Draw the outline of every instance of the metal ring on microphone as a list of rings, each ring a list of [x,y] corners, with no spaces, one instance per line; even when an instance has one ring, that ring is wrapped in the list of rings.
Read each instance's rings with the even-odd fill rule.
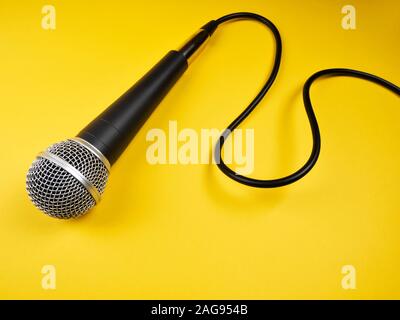
[[[76,169],[67,162],[58,156],[54,154],[45,151],[40,153],[39,153],[38,157],[44,158],[65,170],[70,173],[73,177],[77,179],[91,195],[97,204],[100,201],[101,197],[100,193],[98,191],[94,185],[84,176]]]
[[[98,158],[100,159],[107,169],[109,172],[111,167],[110,163],[106,157],[95,147],[91,144],[85,140],[79,137],[75,137],[70,139],[78,143],[87,149],[91,152]]]

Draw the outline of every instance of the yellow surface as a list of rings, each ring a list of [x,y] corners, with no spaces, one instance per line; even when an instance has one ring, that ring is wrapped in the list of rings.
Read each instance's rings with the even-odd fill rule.
[[[399,36],[400,6],[398,1],[350,1],[357,9],[357,29],[346,31],[341,26],[343,1],[111,1],[50,1],[57,9],[57,28],[53,32],[41,29],[41,9],[45,2],[0,0],[0,11],[1,156],[0,205],[0,298],[257,298],[400,298],[400,206],[399,202],[400,156],[399,131],[400,109],[398,97],[378,86],[358,79],[338,78],[321,80],[313,87],[312,96],[322,135],[322,152],[318,163],[309,175],[294,185],[274,190],[256,190],[229,180],[214,165],[149,165],[145,158],[147,130],[158,127],[167,130],[169,120],[177,120],[179,128],[223,128],[244,108],[260,87],[271,67],[274,46],[270,32],[255,22],[238,22],[221,27],[203,52],[155,112],[114,167],[102,203],[84,218],[71,221],[61,221],[47,217],[32,206],[25,192],[25,174],[35,155],[50,144],[72,136],[122,93],[169,50],[176,47],[208,20],[236,11],[253,11],[269,17],[281,31],[284,46],[282,65],[277,81],[267,97],[242,127],[255,129],[255,177],[272,178],[292,172],[307,159],[311,146],[311,137],[301,99],[301,87],[307,77],[317,70],[330,67],[348,67],[371,72],[399,84]],[[57,290],[42,290],[41,266],[51,264],[57,269]],[[341,288],[342,265],[353,265],[357,272],[355,291]]]

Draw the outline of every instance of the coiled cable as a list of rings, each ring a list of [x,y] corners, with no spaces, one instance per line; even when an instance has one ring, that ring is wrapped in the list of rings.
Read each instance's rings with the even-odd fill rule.
[[[239,12],[223,16],[215,21],[217,26],[230,20],[245,19],[255,20],[262,23],[272,31],[276,45],[274,61],[272,70],[266,82],[260,91],[252,101],[245,109],[224,131],[215,147],[215,156],[217,165],[222,172],[230,178],[240,183],[250,186],[260,188],[272,188],[284,186],[292,183],[304,177],[313,167],[317,161],[320,151],[321,145],[321,141],[318,123],[315,115],[313,109],[310,96],[310,88],[313,82],[318,79],[325,76],[347,76],[359,78],[373,82],[386,88],[400,96],[400,88],[392,83],[375,75],[360,71],[350,69],[338,68],[327,69],[316,72],[306,81],[303,87],[303,100],[305,109],[309,122],[312,133],[313,145],[311,153],[305,164],[299,169],[290,175],[277,179],[265,180],[255,179],[238,174],[227,166],[223,161],[222,156],[222,150],[224,143],[227,138],[249,115],[261,101],[272,85],[278,73],[280,65],[282,52],[282,41],[278,30],[272,22],[263,16],[254,13],[244,12]]]

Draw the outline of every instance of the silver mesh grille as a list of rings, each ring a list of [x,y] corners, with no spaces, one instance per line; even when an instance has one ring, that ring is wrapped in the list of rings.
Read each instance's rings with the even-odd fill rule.
[[[72,140],[67,140],[51,145],[46,151],[50,153],[54,154],[58,156],[66,161],[76,169],[92,183],[101,194],[103,192],[107,181],[108,173],[107,169],[101,161],[96,156],[83,146],[77,142]]]
[[[86,188],[69,172],[47,159],[39,157],[33,163],[28,171],[27,180],[27,188],[28,194],[35,206],[50,216],[65,219],[77,217],[85,213],[96,204],[95,200]],[[102,161],[86,148],[77,142],[72,140],[68,140],[52,145],[45,151],[57,156],[65,161],[81,173],[97,190],[102,195],[108,178],[108,171]]]

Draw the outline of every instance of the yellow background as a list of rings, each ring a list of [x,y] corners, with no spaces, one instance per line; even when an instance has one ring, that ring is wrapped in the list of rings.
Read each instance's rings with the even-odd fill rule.
[[[25,175],[36,154],[50,144],[72,136],[127,89],[169,50],[175,48],[207,21],[231,12],[252,11],[266,16],[278,26],[283,39],[283,61],[277,81],[265,99],[242,127],[255,129],[255,177],[270,178],[290,173],[304,163],[310,152],[311,138],[301,98],[301,88],[308,76],[320,69],[332,67],[349,67],[373,73],[399,84],[399,34],[400,6],[398,1],[350,1],[357,9],[357,29],[346,31],[341,28],[341,9],[348,1],[80,1],[0,1],[1,178],[0,187],[0,298],[189,298],[345,298],[400,298],[400,210],[399,197],[400,162],[399,128],[400,112],[398,96],[378,86],[358,79],[335,78],[318,81],[311,91],[322,135],[322,152],[316,167],[302,180],[287,187],[271,190],[252,189],[229,180],[214,165],[151,165],[146,162],[146,132],[152,128],[168,129],[168,120],[177,120],[179,128],[223,128],[244,108],[260,87],[271,67],[274,45],[271,33],[258,23],[244,21],[225,25],[219,28],[206,48],[154,113],[114,167],[102,202],[91,212],[79,220],[61,221],[44,216],[29,201],[25,191]],[[46,4],[55,5],[57,12],[57,29],[49,32],[41,28],[41,7]],[[357,269],[357,289],[345,291],[341,286],[341,267],[349,264]],[[47,264],[55,265],[57,272],[57,290],[43,290],[41,268]]]

